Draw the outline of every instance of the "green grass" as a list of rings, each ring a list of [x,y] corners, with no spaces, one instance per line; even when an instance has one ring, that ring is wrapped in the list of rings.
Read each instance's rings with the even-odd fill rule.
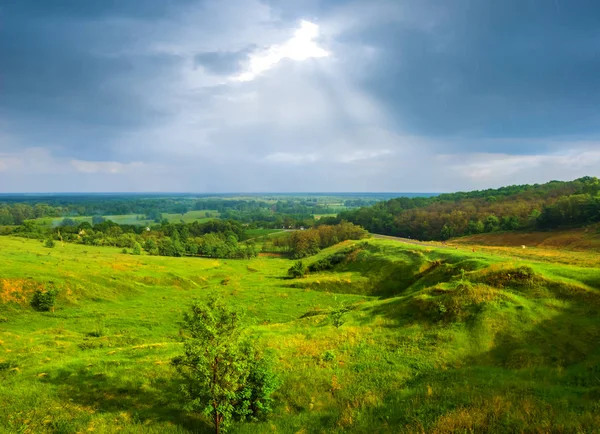
[[[162,214],[163,219],[167,219],[168,221],[177,223],[182,220],[187,223],[197,221],[201,223],[212,220],[219,217],[219,212],[214,210],[204,210],[200,211],[189,211],[184,214],[174,214],[166,213]],[[156,223],[152,220],[144,219],[139,219],[137,214],[129,214],[125,215],[112,215],[102,216],[107,219],[119,224],[132,225],[151,225]],[[39,224],[47,226],[57,226],[62,222],[65,217],[53,218],[55,217],[45,217],[32,220]],[[92,216],[76,216],[74,217],[66,217],[79,222],[87,222],[92,224]]]
[[[248,229],[247,228],[246,233],[249,238],[257,238],[279,233],[286,233],[280,229],[268,229],[258,228],[256,229]]]
[[[434,249],[383,240],[342,243],[304,261],[309,264],[337,253],[345,260],[329,270],[292,280],[284,278],[293,260],[263,257],[247,261],[124,255],[116,249],[67,244],[51,249],[36,241],[0,236],[0,432],[64,433],[87,432],[168,433],[211,432],[202,417],[181,411],[177,377],[167,362],[180,351],[178,322],[189,303],[216,291],[232,304],[245,308],[247,325],[260,346],[274,353],[283,385],[276,395],[276,411],[268,422],[234,426],[232,433],[431,432],[600,432],[600,323],[597,316],[600,306],[600,269],[583,267],[461,249]],[[36,313],[27,304],[35,288],[51,285],[60,289],[56,312]],[[327,311],[341,302],[352,307],[340,329],[333,326]]]
[[[198,221],[202,223],[219,217],[219,212],[213,210],[211,211],[204,210],[200,211],[189,211],[182,215],[180,214],[169,214],[167,213],[163,214],[163,217],[171,222],[179,222],[182,220],[187,223]]]

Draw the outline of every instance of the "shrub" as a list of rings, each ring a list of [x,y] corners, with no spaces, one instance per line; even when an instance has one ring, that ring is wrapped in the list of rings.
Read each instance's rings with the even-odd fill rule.
[[[335,360],[336,356],[334,351],[332,350],[327,350],[322,354],[321,359],[326,362],[329,362]]]
[[[132,254],[135,255],[141,255],[141,245],[137,242],[135,242],[132,249]]]
[[[331,308],[330,315],[333,325],[337,328],[341,327],[345,322],[344,315],[351,310],[349,307],[342,303],[340,303],[337,307]]]
[[[34,292],[31,302],[31,305],[35,310],[40,311],[48,311],[53,310],[58,292],[56,289],[43,290],[39,289]]]
[[[324,271],[333,269],[334,266],[339,264],[345,261],[348,255],[352,253],[356,249],[349,249],[346,251],[336,253],[320,260],[310,265],[308,268],[309,271],[314,272]]]
[[[173,359],[172,364],[183,378],[182,392],[187,402],[186,409],[198,411],[211,418],[217,432],[226,430],[234,420],[253,420],[264,418],[271,410],[272,394],[279,386],[279,382],[272,370],[269,361],[261,357],[249,340],[242,337],[241,313],[231,308],[217,298],[211,297],[207,304],[194,304],[189,312],[184,315],[183,328],[185,332],[183,354]]]
[[[50,248],[54,248],[56,244],[55,242],[52,238],[48,238],[45,242],[45,247]]]
[[[305,277],[307,271],[306,267],[302,261],[298,261],[289,269],[288,270],[288,275],[293,278],[301,278]]]

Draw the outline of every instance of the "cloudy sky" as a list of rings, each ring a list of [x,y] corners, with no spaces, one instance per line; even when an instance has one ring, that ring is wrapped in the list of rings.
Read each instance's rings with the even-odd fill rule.
[[[454,191],[600,175],[600,3],[593,0],[121,0],[9,0],[0,7],[0,192],[91,191],[279,192],[296,191]]]

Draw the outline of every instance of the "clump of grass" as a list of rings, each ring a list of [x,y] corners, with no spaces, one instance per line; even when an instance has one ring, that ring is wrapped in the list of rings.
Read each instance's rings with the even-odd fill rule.
[[[326,350],[321,356],[321,360],[325,362],[330,362],[334,360],[335,360],[336,356],[335,351],[331,350]]]

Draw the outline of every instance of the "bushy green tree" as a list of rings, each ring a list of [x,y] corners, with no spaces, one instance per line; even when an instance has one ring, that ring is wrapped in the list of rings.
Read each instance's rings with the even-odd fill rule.
[[[132,254],[135,255],[141,255],[141,245],[137,242],[135,242],[132,249]]]
[[[288,269],[288,275],[293,278],[301,278],[305,276],[307,271],[307,267],[305,265],[302,261],[297,261],[293,266]]]
[[[148,238],[144,243],[144,250],[146,250],[149,254],[153,255],[157,255],[159,253],[157,244],[155,240],[151,238]]]
[[[34,293],[31,301],[31,305],[35,310],[40,311],[48,311],[53,310],[58,292],[54,287],[50,289],[37,289]]]
[[[193,304],[191,311],[184,314],[183,327],[185,331],[183,354],[173,359],[172,363],[184,380],[182,391],[186,400],[186,409],[200,412],[210,418],[214,425],[216,433],[227,430],[234,420],[251,420],[265,417],[271,409],[271,395],[279,383],[269,364],[242,335],[241,313],[229,307],[216,297],[211,297],[206,304]]]

